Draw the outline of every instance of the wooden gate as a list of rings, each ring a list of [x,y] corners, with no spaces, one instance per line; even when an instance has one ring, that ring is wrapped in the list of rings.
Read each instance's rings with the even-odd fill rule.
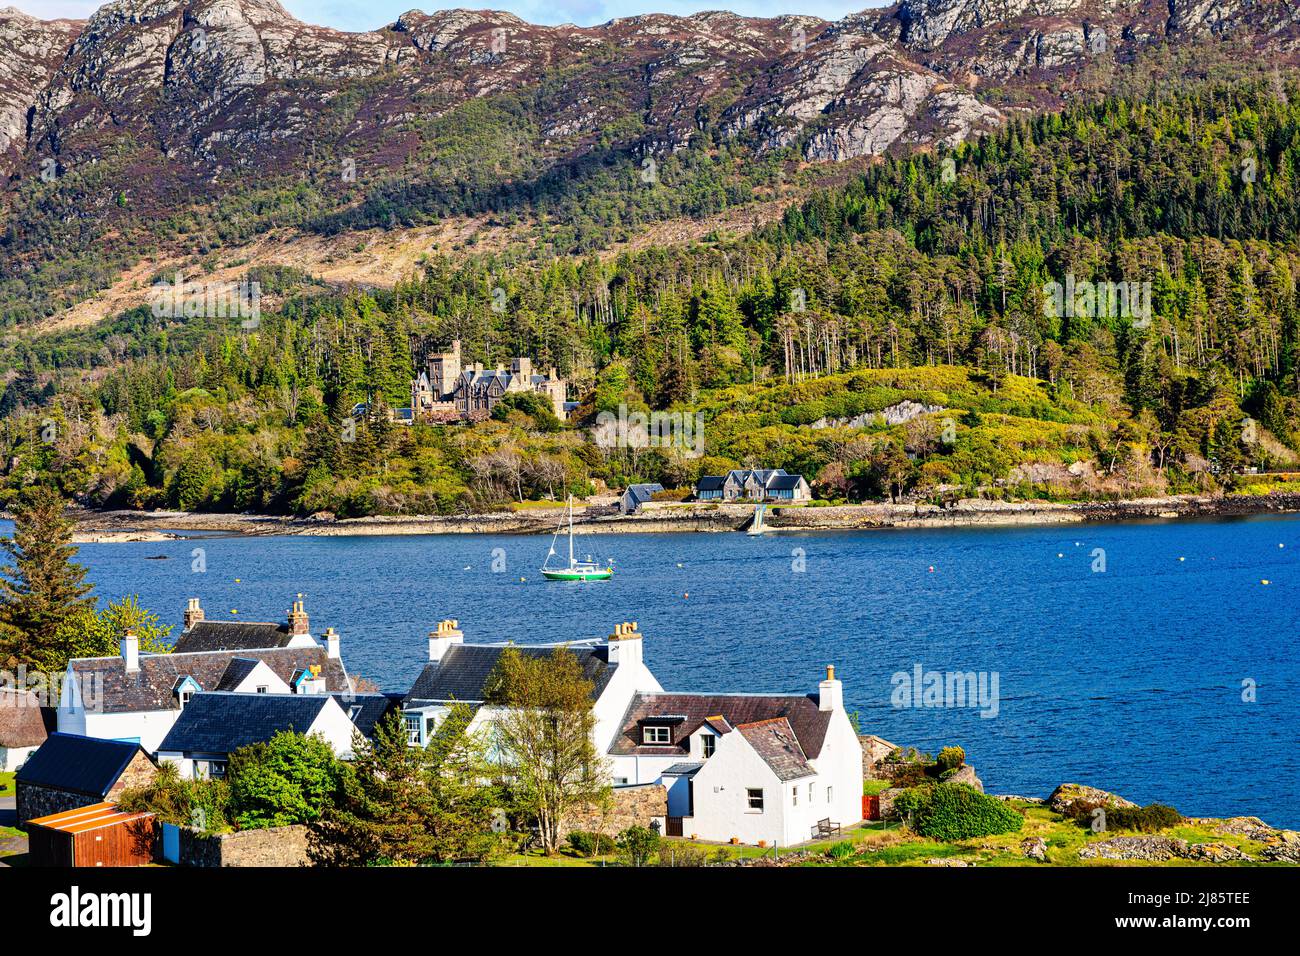
[[[879,795],[868,795],[864,794],[862,798],[862,816],[864,820],[876,820],[880,819]]]

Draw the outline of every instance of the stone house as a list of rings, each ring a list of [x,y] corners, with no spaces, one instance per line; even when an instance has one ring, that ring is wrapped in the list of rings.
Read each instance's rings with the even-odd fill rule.
[[[450,352],[430,354],[426,360],[426,366],[411,383],[412,417],[418,420],[476,420],[488,417],[498,402],[507,394],[531,392],[541,395],[549,400],[557,417],[564,418],[567,382],[559,377],[554,366],[545,374],[535,373],[531,357],[514,357],[508,370],[503,366],[486,370],[481,363],[463,365],[460,340],[452,341]]]
[[[147,785],[156,774],[157,766],[139,744],[54,732],[18,771],[16,779],[16,801],[18,821],[21,825],[28,820],[113,800],[124,790]]]

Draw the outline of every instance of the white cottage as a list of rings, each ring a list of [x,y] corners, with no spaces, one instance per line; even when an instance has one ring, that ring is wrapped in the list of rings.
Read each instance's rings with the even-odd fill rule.
[[[268,741],[279,732],[288,731],[309,735],[317,735],[326,741],[338,757],[352,757],[355,726],[337,697],[327,694],[206,692],[195,695],[158,747],[158,760],[176,765],[182,778],[221,778],[226,774],[229,755],[240,748]]]
[[[252,694],[319,694],[352,692],[352,683],[342,663],[338,637],[330,632],[323,647],[313,640],[308,646],[267,647],[160,654],[141,654],[136,636],[127,634],[120,643],[121,653],[117,657],[73,659],[65,672],[57,718],[59,732],[140,743],[147,751],[154,753],[195,694],[212,691]]]
[[[440,722],[456,703],[468,703],[479,708],[468,730],[472,732],[491,720],[497,709],[481,706],[489,695],[487,685],[497,666],[501,653],[509,646],[524,654],[548,656],[562,645],[576,656],[585,676],[593,685],[594,742],[602,753],[613,740],[630,700],[638,692],[662,689],[643,661],[642,638],[634,622],[619,624],[606,642],[584,641],[566,644],[514,645],[507,643],[467,644],[456,620],[443,620],[429,636],[429,660],[404,699],[402,708],[411,745],[427,745]]]
[[[668,835],[696,836],[701,839],[787,846],[811,840],[822,820],[844,827],[862,820],[862,752],[856,733],[843,707],[842,686],[831,667],[815,695],[638,693],[631,702],[609,752],[616,784],[663,783],[668,791]]]

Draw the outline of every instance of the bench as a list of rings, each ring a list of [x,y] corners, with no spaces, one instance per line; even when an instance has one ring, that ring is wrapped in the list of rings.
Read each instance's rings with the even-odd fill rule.
[[[841,825],[830,820],[830,818],[825,818],[818,821],[812,832],[813,839],[822,838],[828,838],[834,835],[842,835]]]

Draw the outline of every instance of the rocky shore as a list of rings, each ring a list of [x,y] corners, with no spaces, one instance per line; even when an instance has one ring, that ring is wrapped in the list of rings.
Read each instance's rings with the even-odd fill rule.
[[[1300,493],[1259,496],[1176,496],[1100,502],[1007,502],[966,498],[946,507],[930,504],[869,504],[822,507],[791,506],[770,508],[765,523],[772,532],[919,528],[1024,526],[1095,522],[1238,516],[1300,512]],[[347,519],[322,514],[306,518],[265,515],[174,512],[83,511],[78,514],[77,543],[160,541],[197,534],[343,536],[413,534],[550,534],[563,519],[563,509],[558,506],[472,515],[379,516]],[[575,511],[575,533],[735,532],[747,528],[753,516],[753,505],[743,504],[652,502],[635,515],[622,516],[606,505]]]

